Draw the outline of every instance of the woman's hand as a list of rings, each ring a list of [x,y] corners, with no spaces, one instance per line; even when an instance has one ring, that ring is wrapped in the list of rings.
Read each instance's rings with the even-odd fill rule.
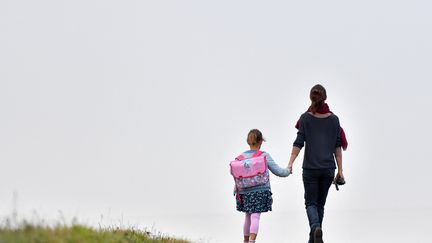
[[[337,147],[335,151],[335,155],[338,171],[338,175],[342,178],[344,178],[343,174],[342,159],[342,151],[340,147],[338,147],[338,149]]]
[[[289,161],[288,165],[288,169],[290,172],[291,175],[293,172],[293,168],[292,170],[293,166],[293,161]]]
[[[299,153],[301,149],[295,146],[293,146],[290,159],[288,165],[288,169],[289,169],[291,174],[292,174],[293,166],[293,164]]]
[[[337,175],[342,178],[344,178],[343,171],[342,170],[338,170],[338,171]]]

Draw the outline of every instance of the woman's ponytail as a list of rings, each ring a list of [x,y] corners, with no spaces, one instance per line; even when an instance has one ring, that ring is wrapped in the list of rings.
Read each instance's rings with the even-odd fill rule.
[[[310,92],[310,98],[312,102],[311,109],[312,107],[312,113],[315,114],[320,106],[323,105],[324,101],[327,99],[326,92],[325,88],[322,85],[318,84],[314,86],[313,86]]]

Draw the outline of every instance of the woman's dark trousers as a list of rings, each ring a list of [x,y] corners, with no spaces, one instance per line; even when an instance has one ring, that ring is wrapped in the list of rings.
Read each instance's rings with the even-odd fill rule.
[[[305,202],[306,210],[311,230],[315,229],[317,227],[321,227],[324,215],[324,208],[329,189],[332,183],[334,177],[335,171],[334,169],[303,169],[303,180],[305,192]]]

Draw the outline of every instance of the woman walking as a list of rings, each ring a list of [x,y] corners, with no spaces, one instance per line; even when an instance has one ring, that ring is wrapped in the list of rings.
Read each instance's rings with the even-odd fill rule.
[[[324,215],[324,208],[328,192],[334,178],[335,171],[337,163],[338,176],[344,179],[342,165],[342,154],[341,147],[346,149],[347,143],[343,129],[340,126],[338,117],[330,111],[329,107],[325,102],[327,97],[325,88],[320,84],[313,86],[310,92],[311,105],[306,113],[302,114],[296,126],[298,130],[297,136],[294,142],[288,167],[291,173],[293,164],[303,146],[305,146],[303,165],[303,181],[305,193],[305,205],[310,227],[309,239],[308,243],[323,243],[322,236],[322,223]]]

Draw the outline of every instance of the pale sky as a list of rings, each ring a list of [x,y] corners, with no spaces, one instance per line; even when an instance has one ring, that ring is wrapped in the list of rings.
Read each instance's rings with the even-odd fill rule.
[[[13,191],[19,194],[18,206],[24,213],[32,210],[55,215],[59,210],[69,215],[103,214],[110,210],[117,214],[138,215],[222,213],[236,210],[232,195],[233,181],[229,173],[229,161],[248,147],[245,141],[247,133],[252,127],[260,129],[267,140],[262,149],[270,153],[278,164],[286,166],[296,133],[294,124],[309,105],[308,93],[313,84],[320,83],[327,88],[329,106],[338,117],[347,134],[349,146],[344,155],[344,168],[347,184],[337,193],[331,188],[327,207],[331,209],[413,209],[432,208],[432,191],[429,187],[432,167],[430,159],[432,73],[432,26],[431,3],[426,1],[114,1],[2,0],[0,4],[0,113],[0,212],[3,217],[11,212]],[[302,153],[295,163],[294,174],[287,178],[271,177],[276,212],[303,211],[303,187],[301,179]]]

